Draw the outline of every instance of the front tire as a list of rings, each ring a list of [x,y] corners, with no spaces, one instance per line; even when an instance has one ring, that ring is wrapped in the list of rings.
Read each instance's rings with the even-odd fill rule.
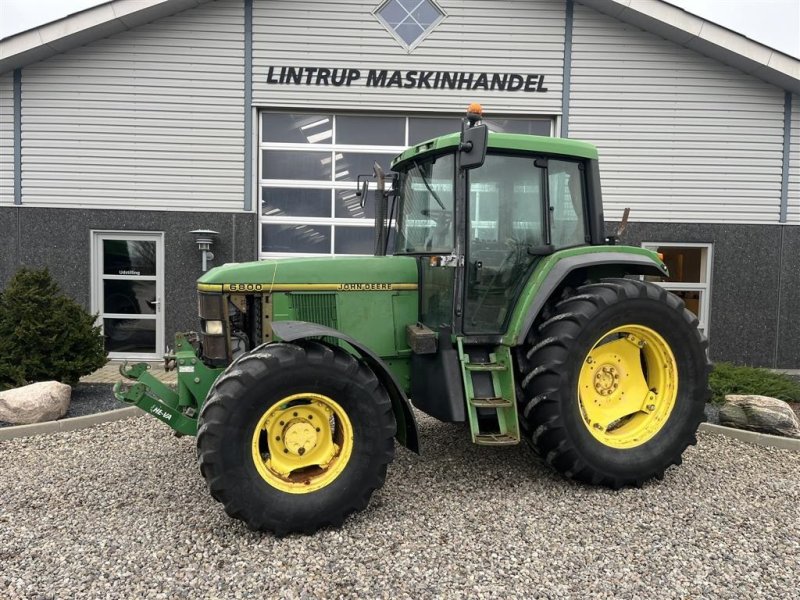
[[[595,284],[585,285],[555,305],[548,318],[533,328],[517,359],[520,388],[518,407],[523,433],[536,452],[555,469],[575,480],[617,488],[627,485],[639,485],[653,477],[660,478],[670,465],[679,464],[686,446],[696,443],[695,433],[703,417],[711,365],[706,355],[707,342],[697,328],[698,320],[675,295],[654,284],[630,279],[607,279]]]
[[[296,532],[311,533],[325,526],[340,526],[348,514],[365,508],[373,491],[383,485],[387,467],[393,458],[396,426],[388,395],[372,371],[344,350],[314,341],[297,344],[275,343],[257,348],[232,365],[217,379],[200,414],[197,445],[200,468],[213,497],[222,503],[228,515],[245,522],[251,529],[275,532],[279,535]]]

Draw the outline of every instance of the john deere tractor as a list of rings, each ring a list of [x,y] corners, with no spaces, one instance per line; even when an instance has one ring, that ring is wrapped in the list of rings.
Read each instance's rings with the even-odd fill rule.
[[[413,146],[392,160],[390,176],[378,167],[359,189],[364,197],[373,179],[376,208],[375,257],[292,258],[223,265],[209,271],[198,280],[199,333],[176,334],[175,349],[165,359],[179,371],[176,391],[163,385],[141,364],[120,369],[135,385],[116,384],[117,397],[140,407],[182,434],[196,435],[199,464],[212,496],[223,504],[226,512],[254,529],[284,534],[340,525],[348,514],[365,508],[373,492],[382,486],[396,443],[419,453],[414,408],[444,422],[468,422],[472,443],[489,446],[515,445],[524,439],[545,462],[571,479],[614,488],[638,486],[678,463],[702,419],[710,364],[697,319],[678,298],[652,282],[669,274],[654,251],[620,245],[605,235],[597,149],[586,142],[487,131],[478,106],[472,106],[459,131]]]

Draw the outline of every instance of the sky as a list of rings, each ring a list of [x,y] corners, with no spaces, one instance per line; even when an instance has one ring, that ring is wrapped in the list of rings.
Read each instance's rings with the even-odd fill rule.
[[[800,59],[800,0],[667,0],[671,3],[697,15],[745,35],[750,38]],[[0,39],[104,2],[95,0],[0,0]]]

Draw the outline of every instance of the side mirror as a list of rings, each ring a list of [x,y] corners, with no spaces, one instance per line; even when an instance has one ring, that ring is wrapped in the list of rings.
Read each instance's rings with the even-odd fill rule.
[[[464,129],[462,132],[460,148],[460,167],[463,169],[471,169],[483,166],[487,150],[488,138],[488,129],[487,125],[483,124]]]
[[[369,184],[368,176],[364,175],[358,175],[357,179],[356,196],[360,198],[360,207],[364,209],[365,201],[367,196]]]

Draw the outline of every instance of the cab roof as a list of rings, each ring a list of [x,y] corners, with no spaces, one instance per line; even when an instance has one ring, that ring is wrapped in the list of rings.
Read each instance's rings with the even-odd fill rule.
[[[596,147],[590,143],[568,139],[533,135],[489,132],[488,137],[488,150],[505,150],[567,156],[590,159],[597,159],[598,155]],[[460,133],[452,133],[425,141],[409,148],[393,159],[390,167],[394,170],[401,170],[408,161],[421,159],[431,154],[443,153],[458,146],[460,142]]]

